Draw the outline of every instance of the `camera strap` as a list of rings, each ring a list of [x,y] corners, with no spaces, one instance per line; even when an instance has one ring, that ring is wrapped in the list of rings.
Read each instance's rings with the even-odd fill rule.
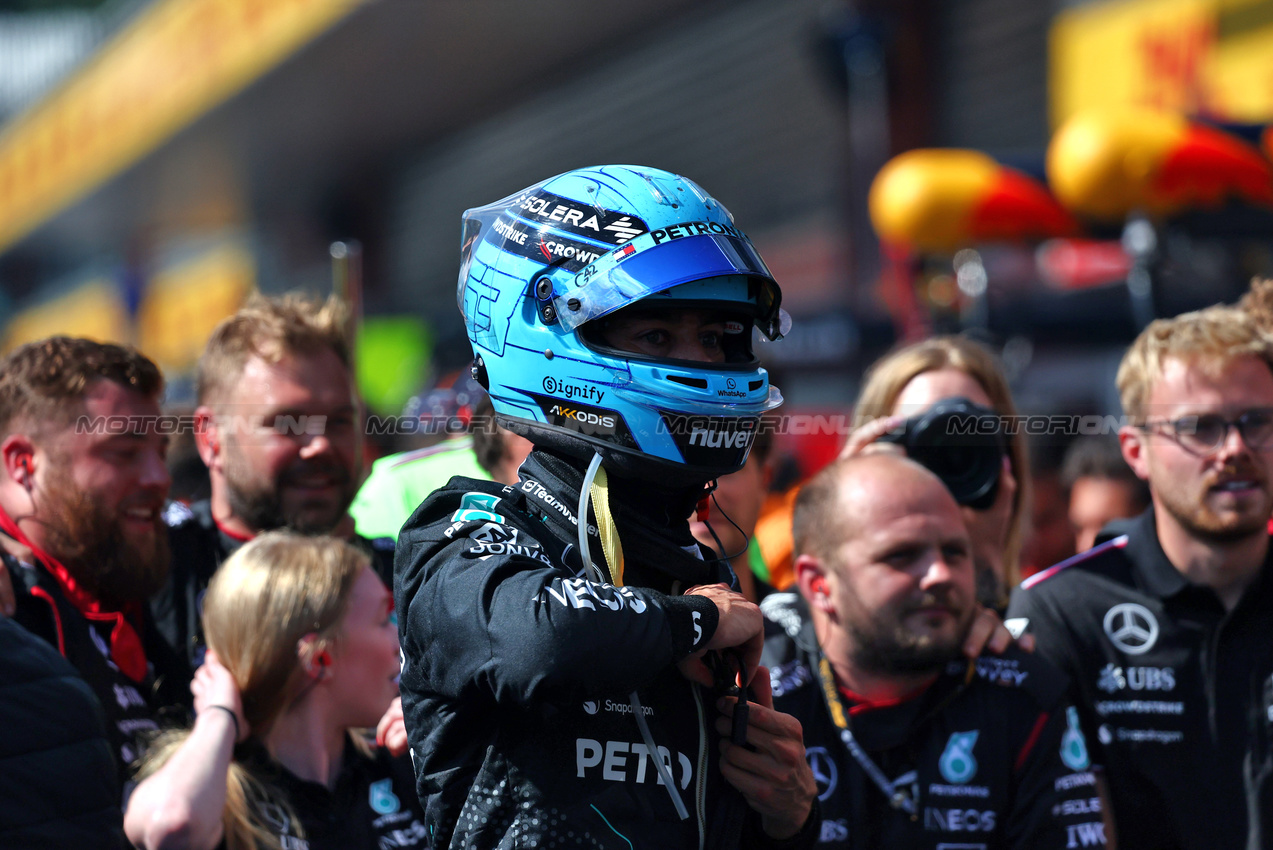
[[[841,697],[829,664],[825,657],[820,656],[818,666],[825,699],[832,719],[839,730],[841,739],[848,752],[889,801],[892,808],[906,813],[912,821],[918,820],[916,799],[901,785],[915,781],[915,772],[907,772],[894,781],[890,781],[862,747],[851,731],[849,720],[850,714]]]

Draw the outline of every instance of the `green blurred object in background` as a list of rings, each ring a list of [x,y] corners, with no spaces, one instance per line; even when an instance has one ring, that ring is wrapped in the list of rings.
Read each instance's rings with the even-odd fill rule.
[[[432,350],[433,334],[424,321],[411,316],[369,316],[364,319],[357,333],[355,356],[358,388],[370,411],[383,416],[397,415],[413,392],[417,389],[427,374]]]

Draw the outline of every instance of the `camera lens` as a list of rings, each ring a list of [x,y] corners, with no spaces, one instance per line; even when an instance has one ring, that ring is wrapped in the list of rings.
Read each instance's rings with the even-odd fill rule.
[[[909,456],[929,469],[941,479],[959,504],[983,510],[992,505],[997,494],[1001,467],[1007,444],[1000,418],[996,413],[965,398],[940,399],[930,410],[909,420],[902,441]]]

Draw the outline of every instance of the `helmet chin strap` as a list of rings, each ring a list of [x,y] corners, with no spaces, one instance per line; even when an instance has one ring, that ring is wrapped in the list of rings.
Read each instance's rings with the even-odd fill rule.
[[[578,506],[578,538],[579,550],[585,570],[594,581],[602,584],[610,577],[616,586],[622,586],[623,557],[616,524],[609,508],[608,483],[600,452],[594,454],[583,479]],[[663,761],[649,728],[637,692],[629,694],[632,711],[648,753],[671,798],[680,820],[688,820],[689,813],[677,789],[670,769]],[[595,488],[598,497],[596,501],[598,529],[611,576],[605,576],[591,558],[588,531],[588,502]]]

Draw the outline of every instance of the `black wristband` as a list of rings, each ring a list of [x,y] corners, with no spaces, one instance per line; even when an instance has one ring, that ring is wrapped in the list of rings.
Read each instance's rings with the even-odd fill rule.
[[[229,707],[221,705],[208,705],[204,709],[219,709],[228,713],[233,723],[235,731],[234,740],[238,744],[241,732],[239,721],[236,713]]]

